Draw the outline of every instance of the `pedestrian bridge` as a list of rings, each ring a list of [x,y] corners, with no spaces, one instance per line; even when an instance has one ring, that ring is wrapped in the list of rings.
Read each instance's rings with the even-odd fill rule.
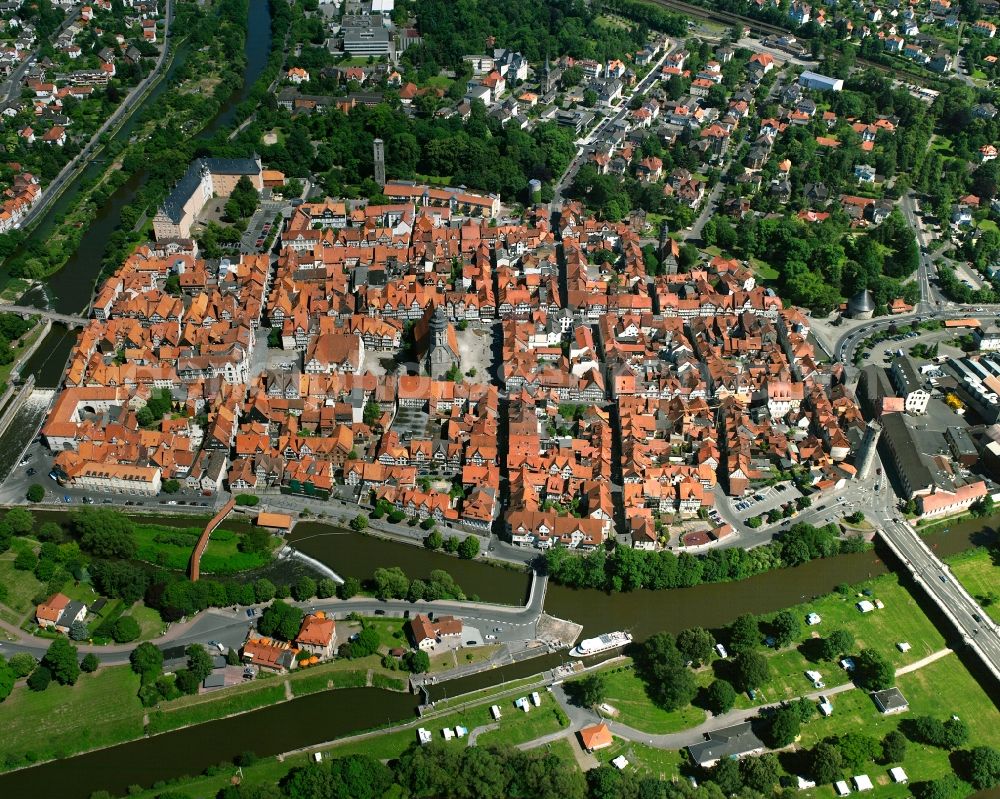
[[[0,312],[15,313],[25,318],[38,317],[65,325],[70,328],[83,327],[89,320],[83,316],[77,315],[65,314],[45,309],[41,309],[29,306],[23,306],[8,304],[4,304],[0,306]]]

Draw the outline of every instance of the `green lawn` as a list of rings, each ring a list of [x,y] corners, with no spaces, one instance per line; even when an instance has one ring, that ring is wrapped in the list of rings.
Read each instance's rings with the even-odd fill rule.
[[[625,769],[626,773],[636,771],[645,776],[663,780],[672,780],[678,776],[679,767],[683,760],[683,756],[679,751],[658,749],[647,745],[616,738],[613,746],[594,753],[600,763],[607,764],[622,754],[630,763]]]
[[[497,744],[502,745],[517,745],[566,728],[570,723],[549,692],[540,692],[541,703],[539,707],[532,706],[530,712],[526,713],[514,707],[511,702],[500,703],[503,715],[499,722],[499,729],[484,733],[477,739],[477,745]]]
[[[8,363],[0,365],[0,385],[6,386],[7,381],[19,359],[26,349],[34,344],[43,330],[43,325],[36,322],[33,328],[23,335],[16,345],[12,347],[14,358]]]
[[[293,684],[293,692],[296,697],[333,688],[363,687],[367,685],[367,672],[354,670],[350,671],[309,673],[314,669],[308,668],[301,671],[301,676]]]
[[[135,532],[139,547],[138,555],[139,559],[175,570],[185,570],[188,566],[193,549],[204,528],[196,527],[174,527],[146,524],[135,524]],[[247,570],[265,565],[269,561],[270,555],[259,553],[246,553],[238,551],[239,535],[230,530],[221,529],[214,532],[202,557],[201,568],[204,573],[224,574]]]
[[[137,603],[128,611],[128,615],[132,616],[139,623],[141,632],[139,641],[144,641],[159,637],[166,631],[166,625],[162,620],[158,611],[147,607],[142,604]]]
[[[6,768],[26,761],[68,756],[85,750],[116,743],[141,736],[143,712],[137,694],[139,679],[127,666],[106,667],[93,674],[82,674],[75,686],[61,686],[54,683],[43,693],[33,692],[23,685],[17,686],[12,693],[0,706],[0,757],[0,768]]]
[[[998,227],[997,223],[990,219],[982,219],[977,224],[978,229],[984,232],[988,230],[995,232],[1000,232],[1000,227]]]
[[[981,603],[988,614],[995,621],[1000,621],[1000,602],[993,598],[1000,592],[1000,570],[995,563],[990,552],[984,548],[978,548],[949,559],[949,564],[953,574],[968,591]]]
[[[185,699],[178,700],[174,703],[165,703],[166,710],[157,710],[150,713],[148,732],[152,734],[166,731],[193,724],[203,723],[229,715],[262,707],[280,702],[285,699],[285,688],[283,683],[265,681],[263,684],[254,684],[256,689],[241,692],[223,691],[218,692],[218,697],[200,701],[195,704],[177,706]],[[199,695],[192,699],[203,699]]]
[[[763,650],[769,659],[772,677],[756,700],[756,704],[792,698],[815,690],[803,674],[808,669],[820,672],[827,686],[831,687],[849,681],[837,663],[810,660],[810,639],[822,637],[839,628],[849,630],[856,639],[855,651],[870,647],[883,654],[898,668],[944,648],[945,640],[894,575],[887,575],[857,586],[846,596],[835,593],[789,609],[804,622],[800,645],[775,652]],[[863,615],[855,606],[860,599],[881,600],[885,607]],[[810,611],[818,613],[822,620],[817,626],[805,626],[804,619]],[[909,642],[911,649],[905,653],[898,650],[896,643]],[[746,695],[738,699],[738,706],[747,707],[752,704]],[[869,597],[858,594],[866,588],[873,594]]]
[[[33,598],[43,592],[45,588],[45,584],[36,579],[31,571],[21,571],[14,568],[13,562],[17,554],[13,548],[0,556],[0,581],[7,589],[6,605],[23,616],[34,607]]]
[[[768,281],[776,281],[780,276],[779,272],[769,264],[757,258],[751,258],[750,261],[751,266],[757,275],[762,279]]]
[[[380,645],[386,649],[401,647],[409,647],[404,627],[407,622],[402,619],[379,617],[370,618],[366,617],[363,621],[365,628],[375,629],[379,633]],[[356,629],[361,629],[359,624]]]
[[[861,732],[880,739],[906,719],[927,714],[943,720],[955,713],[969,724],[971,731],[970,741],[965,748],[981,744],[996,746],[1000,743],[1000,714],[984,691],[954,655],[949,655],[923,668],[898,678],[897,685],[909,702],[910,712],[892,716],[883,716],[877,710],[868,694],[856,689],[832,697],[834,712],[830,718],[816,717],[804,726],[800,746],[810,747],[826,737],[851,732]],[[902,765],[911,783],[940,777],[951,771],[948,754],[943,750],[910,742]],[[877,786],[872,795],[880,799],[910,796],[907,786],[894,786],[888,778],[888,767],[872,763],[863,770],[869,775]],[[820,786],[808,794],[826,797],[834,795],[831,786]]]
[[[704,710],[691,706],[668,712],[654,705],[647,695],[644,684],[631,667],[619,667],[605,673],[607,690],[605,702],[616,709],[618,713],[614,720],[643,731],[653,733],[669,733],[699,725],[707,717]]]

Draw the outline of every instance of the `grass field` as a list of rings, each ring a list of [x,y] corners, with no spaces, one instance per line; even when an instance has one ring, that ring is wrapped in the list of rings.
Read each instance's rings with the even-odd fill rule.
[[[170,527],[157,525],[135,524],[135,532],[139,547],[138,558],[170,569],[183,570],[187,568],[194,547],[203,530],[197,527]],[[221,529],[214,532],[202,557],[201,566],[203,572],[220,574],[237,572],[262,566],[269,561],[271,555],[263,553],[246,553],[238,551],[239,535],[233,531]]]
[[[887,575],[857,586],[846,596],[835,593],[790,609],[792,613],[803,620],[803,630],[799,645],[776,652],[763,650],[769,659],[772,677],[753,704],[744,694],[740,696],[737,703],[740,707],[792,698],[815,690],[804,676],[806,669],[819,671],[826,685],[831,687],[848,681],[842,669],[834,662],[816,661],[810,643],[813,638],[820,638],[837,629],[849,630],[856,639],[855,651],[865,648],[875,649],[887,657],[897,668],[916,661],[945,647],[944,639],[904,587],[900,586],[895,575]],[[860,599],[881,600],[885,607],[863,615],[855,606]],[[810,612],[818,613],[822,620],[817,626],[806,626],[803,619]],[[903,654],[895,645],[907,641],[911,648]],[[715,666],[724,676],[724,665],[716,661]],[[871,597],[858,595],[861,590],[871,590]]]
[[[481,734],[477,741],[477,745],[497,744],[502,745],[517,745],[563,729],[569,725],[569,721],[550,694],[546,692],[540,692],[541,703],[539,707],[532,706],[530,712],[526,713],[513,707],[511,703],[501,704],[503,715],[499,722],[499,729]]]
[[[954,575],[960,582],[983,606],[989,616],[995,621],[1000,621],[1000,602],[996,598],[1000,591],[1000,568],[996,565],[990,552],[983,547],[966,552],[948,561]]]
[[[367,671],[350,670],[350,671],[311,673],[312,669],[304,669],[299,677],[293,684],[293,692],[296,697],[333,688],[364,687],[367,683]]]
[[[75,686],[61,686],[54,683],[44,692],[33,692],[21,684],[0,706],[0,766],[7,768],[25,761],[67,756],[75,753],[141,736],[143,712],[137,694],[139,679],[127,666],[103,668],[92,674],[82,674]]]
[[[780,276],[778,272],[769,264],[757,258],[751,258],[750,262],[753,269],[760,278],[767,281],[772,281],[777,280]]]
[[[682,730],[700,724],[706,717],[705,711],[689,705],[676,711],[669,712],[654,705],[647,695],[644,684],[631,668],[616,668],[606,673],[607,692],[605,701],[620,713],[614,719],[627,725],[646,732],[657,733],[667,733]]]
[[[680,752],[657,749],[643,744],[616,738],[613,746],[594,753],[600,763],[607,764],[619,756],[623,756],[630,762],[625,771],[636,771],[643,775],[662,780],[671,780],[677,776],[683,758]]]
[[[801,746],[810,747],[825,737],[851,732],[860,732],[880,739],[906,719],[919,715],[929,715],[943,720],[954,714],[968,722],[971,732],[969,747],[980,744],[1000,746],[1000,714],[984,691],[953,654],[897,679],[897,685],[909,702],[909,712],[894,716],[883,716],[877,710],[869,695],[859,690],[853,690],[833,697],[834,713],[828,718],[816,717],[803,727]],[[948,753],[944,750],[910,742],[902,765],[911,782],[938,778],[951,771]],[[911,792],[905,785],[893,785],[888,778],[888,767],[872,763],[865,769],[876,785],[875,796],[888,799],[910,796]],[[833,796],[831,786],[820,786],[809,794],[821,796]]]
[[[203,723],[229,715],[277,703],[285,699],[284,683],[271,682],[253,690],[236,693],[220,691],[219,698],[205,700],[185,706],[174,705],[175,709],[160,710],[150,713],[148,732],[153,734],[179,728],[191,724]],[[203,697],[192,697],[199,700]]]
[[[31,571],[21,571],[14,568],[13,563],[17,553],[13,548],[0,556],[0,582],[7,587],[7,598],[5,604],[13,610],[22,615],[28,612],[33,606],[32,598],[44,591],[45,584],[36,579]]]

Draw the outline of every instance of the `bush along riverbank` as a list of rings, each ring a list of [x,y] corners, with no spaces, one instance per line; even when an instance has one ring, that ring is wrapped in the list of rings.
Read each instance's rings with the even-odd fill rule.
[[[549,575],[555,582],[574,588],[587,588],[617,592],[641,589],[659,590],[746,579],[771,570],[803,564],[811,560],[864,550],[870,546],[861,535],[840,540],[838,528],[833,524],[818,528],[806,523],[798,523],[783,533],[780,540],[747,550],[736,548],[711,550],[702,554],[682,553],[678,555],[668,550],[646,551],[618,545],[611,553],[601,548],[581,557],[561,548],[550,549],[546,554],[546,565]]]

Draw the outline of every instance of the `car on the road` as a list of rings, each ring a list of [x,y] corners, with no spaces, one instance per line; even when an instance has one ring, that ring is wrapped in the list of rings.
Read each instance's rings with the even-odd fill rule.
[[[19,463],[20,466],[26,466],[31,460],[31,456],[29,455],[24,456]]]
[[[943,583],[947,584],[947,578],[942,574],[940,575],[939,576],[939,580]]]
[[[31,476],[35,475],[38,471],[33,467],[26,470],[26,475],[30,477]]]
[[[84,504],[94,504],[94,500],[90,497],[85,495],[82,499],[82,500]]]
[[[64,495],[63,498],[63,502],[68,504],[72,502],[72,497],[69,495]]]
[[[485,640],[491,641],[493,640],[497,640],[496,636],[491,634],[487,634],[486,636],[485,634]]]
[[[386,612],[382,609],[377,609],[374,611],[374,615],[379,616],[384,616]]]
[[[477,644],[478,643],[474,640],[467,640],[465,643],[466,646],[476,646]]]

